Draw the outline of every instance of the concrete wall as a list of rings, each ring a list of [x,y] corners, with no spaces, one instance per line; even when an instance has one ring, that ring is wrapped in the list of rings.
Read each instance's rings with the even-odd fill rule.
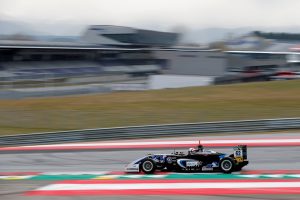
[[[148,89],[156,89],[175,88],[189,87],[196,86],[205,86],[213,84],[214,80],[214,77],[195,76],[181,75],[153,75],[149,77],[148,84]]]
[[[226,64],[226,59],[225,54],[221,52],[211,51],[194,51],[166,50],[159,50],[153,52],[157,58],[169,60],[167,69],[163,69],[163,74],[186,75],[212,76],[222,76],[225,74]]]

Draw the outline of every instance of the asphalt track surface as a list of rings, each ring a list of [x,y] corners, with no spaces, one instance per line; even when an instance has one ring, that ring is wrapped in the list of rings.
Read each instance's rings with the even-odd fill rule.
[[[0,172],[26,172],[30,171],[45,172],[61,172],[84,171],[121,171],[127,163],[139,157],[151,152],[152,153],[172,152],[172,150],[124,150],[120,151],[97,151],[75,152],[46,152],[24,153],[1,153],[0,156],[1,163],[0,168]],[[21,199],[36,200],[34,199],[49,200],[54,200],[58,199],[69,200],[74,199],[78,200],[83,199],[103,199],[107,200],[120,199],[139,199],[146,200],[155,198],[164,200],[173,199],[177,200],[185,199],[189,200],[198,199],[204,199],[211,200],[220,199],[224,200],[235,199],[250,199],[254,200],[261,199],[267,200],[288,199],[300,199],[300,196],[291,195],[257,196],[259,195],[239,196],[235,195],[229,196],[157,196],[106,196],[105,197],[93,196],[50,197],[44,196],[20,196],[23,192],[37,188],[52,183],[48,181],[32,181],[28,180],[18,181],[2,181],[0,183],[0,200],[13,199],[11,200]],[[264,148],[248,148],[248,154],[250,163],[244,170],[280,170],[284,169],[295,170],[300,170],[300,147],[268,147]],[[214,148],[218,151],[231,153],[232,149],[230,148]],[[178,149],[178,151],[186,151],[186,149]]]
[[[0,172],[59,172],[82,171],[122,171],[127,163],[150,153],[170,153],[174,150],[133,150],[111,151],[96,151],[74,152],[56,152],[16,153],[0,154],[1,165],[0,166]],[[264,148],[248,148],[248,152],[250,163],[245,169],[252,170],[272,170],[274,169],[279,170],[283,169],[298,170],[300,169],[300,147],[266,147]],[[215,151],[231,153],[233,149],[229,148],[214,148]],[[187,151],[187,149],[178,149],[178,151]]]

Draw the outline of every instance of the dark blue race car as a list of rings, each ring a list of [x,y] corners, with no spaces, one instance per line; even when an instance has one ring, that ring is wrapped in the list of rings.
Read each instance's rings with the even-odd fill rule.
[[[200,145],[196,148],[190,148],[187,153],[180,152],[176,152],[169,154],[150,154],[134,161],[127,165],[124,172],[143,172],[147,174],[151,174],[158,170],[163,171],[186,172],[211,172],[220,171],[224,173],[230,173],[235,171],[239,171],[250,162],[247,159],[247,145],[241,145],[234,147],[233,154],[229,154],[212,151],[213,150],[204,149],[202,145]]]

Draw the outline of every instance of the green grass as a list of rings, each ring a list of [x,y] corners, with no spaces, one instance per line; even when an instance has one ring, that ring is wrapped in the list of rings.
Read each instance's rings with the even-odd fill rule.
[[[126,92],[105,94],[45,98],[40,98],[17,100],[0,100],[0,135],[53,131],[79,129],[105,127],[140,125],[170,123],[194,122],[269,118],[290,117],[300,117],[300,80],[293,81],[283,81],[241,84],[219,86],[195,87],[180,89],[171,89],[141,92]]]

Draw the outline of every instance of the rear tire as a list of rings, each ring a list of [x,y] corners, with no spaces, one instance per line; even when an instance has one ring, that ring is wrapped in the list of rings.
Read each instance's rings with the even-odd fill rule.
[[[157,167],[154,161],[150,159],[148,159],[144,160],[141,164],[141,171],[142,171],[146,174],[153,174],[155,171]]]
[[[230,173],[234,171],[236,165],[235,164],[234,160],[230,157],[227,157],[221,160],[219,165],[222,172],[225,173]]]

